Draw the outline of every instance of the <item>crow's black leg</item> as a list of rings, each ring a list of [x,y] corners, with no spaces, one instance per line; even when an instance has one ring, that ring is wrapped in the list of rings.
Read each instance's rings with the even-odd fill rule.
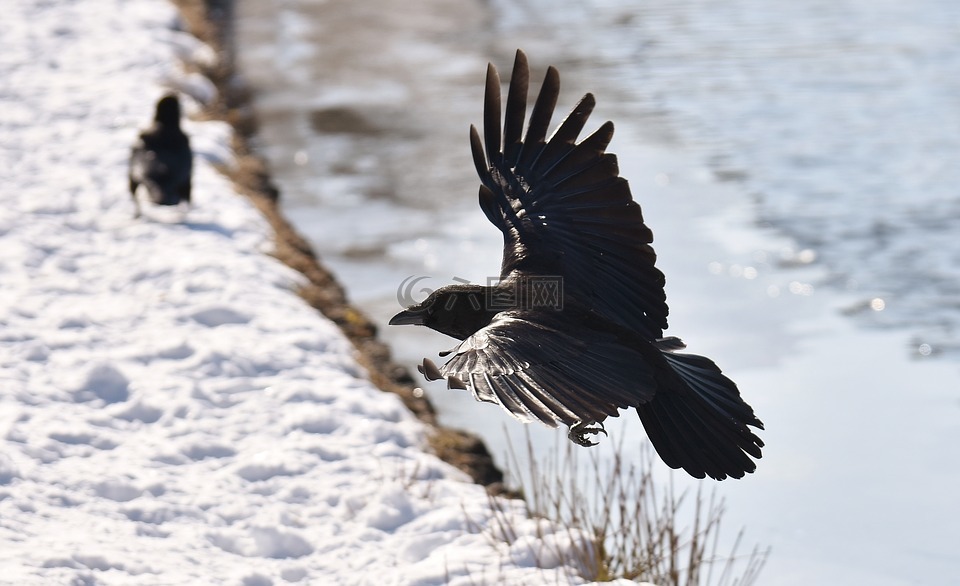
[[[581,446],[586,447],[597,445],[598,442],[592,441],[585,436],[590,435],[596,435],[600,433],[607,434],[601,422],[592,422],[580,421],[575,423],[569,428],[568,437],[571,441]]]

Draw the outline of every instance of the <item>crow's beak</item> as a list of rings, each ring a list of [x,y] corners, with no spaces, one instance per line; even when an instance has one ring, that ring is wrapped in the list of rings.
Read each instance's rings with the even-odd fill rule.
[[[404,310],[392,317],[388,323],[391,325],[424,325],[424,321],[426,316],[426,312],[422,311]]]

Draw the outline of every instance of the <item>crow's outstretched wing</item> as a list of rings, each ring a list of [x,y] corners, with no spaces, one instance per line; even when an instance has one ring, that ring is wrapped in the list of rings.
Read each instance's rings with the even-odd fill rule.
[[[591,320],[578,320],[577,325],[571,324],[569,316],[552,311],[508,311],[499,313],[491,323],[463,341],[452,353],[451,358],[438,369],[426,360],[423,373],[429,378],[447,378],[450,386],[470,389],[478,400],[498,404],[522,421],[538,420],[552,427],[562,423],[568,426],[578,422],[602,422],[607,416],[616,416],[619,408],[635,407],[652,399],[655,387],[652,370],[639,353],[619,342],[614,334],[590,328]]]
[[[559,77],[555,68],[549,68],[531,115],[526,135],[521,139],[530,71],[524,53],[518,50],[509,89],[501,144],[500,79],[494,66],[488,66],[484,112],[484,142],[471,126],[471,145],[475,164],[481,180],[480,204],[487,217],[504,233],[504,250],[501,278],[562,275],[564,291],[601,315],[636,332],[649,340],[660,338],[668,323],[663,274],[655,267],[656,255],[651,245],[652,233],[644,223],[640,206],[634,202],[626,180],[620,177],[615,155],[604,152],[613,134],[613,123],[607,122],[577,145],[576,140],[595,104],[592,94],[585,95],[548,141],[546,136],[559,91]]]
[[[748,427],[763,428],[750,406],[743,401],[736,386],[712,361],[699,355],[675,353],[684,346],[676,337],[647,343],[588,314],[538,310],[502,311],[491,323],[463,341],[441,368],[426,360],[420,369],[428,379],[446,378],[449,387],[470,389],[478,400],[498,404],[523,422],[538,420],[550,426],[600,422],[624,408],[635,407],[656,451],[671,468],[683,468],[694,477],[739,478],[757,468],[751,457],[760,459],[763,442]]]

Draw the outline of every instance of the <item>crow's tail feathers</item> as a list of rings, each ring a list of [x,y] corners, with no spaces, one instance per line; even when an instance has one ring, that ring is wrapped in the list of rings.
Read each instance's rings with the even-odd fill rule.
[[[662,355],[674,375],[663,377],[664,388],[659,389],[651,401],[639,406],[638,413],[646,431],[660,457],[672,468],[682,468],[694,477],[721,480],[727,477],[740,478],[756,469],[756,464],[750,457],[760,459],[763,442],[747,426],[763,429],[763,424],[755,416],[752,408],[742,399],[735,383],[725,376],[711,360],[697,355],[672,353],[676,348],[665,344]]]

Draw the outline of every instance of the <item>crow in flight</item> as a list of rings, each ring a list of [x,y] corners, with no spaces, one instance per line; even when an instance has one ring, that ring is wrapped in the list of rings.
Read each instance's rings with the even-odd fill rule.
[[[488,65],[484,109],[484,141],[472,125],[470,135],[473,158],[481,180],[479,203],[486,216],[505,236],[500,279],[496,285],[457,284],[443,287],[390,320],[390,325],[419,324],[462,340],[441,368],[426,358],[418,368],[428,380],[446,379],[449,388],[469,389],[478,400],[498,404],[523,422],[538,420],[551,427],[569,426],[568,438],[581,446],[595,445],[586,435],[603,432],[602,422],[622,409],[635,408],[653,445],[664,462],[699,478],[740,478],[755,469],[764,442],[747,427],[764,428],[731,380],[708,358],[677,352],[686,346],[677,338],[663,336],[668,314],[662,273],[656,268],[651,233],[625,179],[619,177],[617,158],[605,151],[614,131],[610,121],[577,145],[576,141],[595,104],[594,96],[586,94],[548,140],[546,135],[559,93],[559,73],[550,66],[530,117],[525,137],[521,138],[526,111],[529,71],[525,54],[518,50],[508,92],[501,140],[501,83],[494,65]]]
[[[139,217],[141,212],[140,205],[136,195],[137,187],[142,184],[146,187],[151,201],[155,204],[170,206],[183,202],[190,204],[191,195],[192,155],[188,136],[180,129],[180,104],[176,95],[168,94],[158,101],[153,124],[147,129],[141,132],[132,148],[128,172],[130,193],[135,207],[134,218]]]

